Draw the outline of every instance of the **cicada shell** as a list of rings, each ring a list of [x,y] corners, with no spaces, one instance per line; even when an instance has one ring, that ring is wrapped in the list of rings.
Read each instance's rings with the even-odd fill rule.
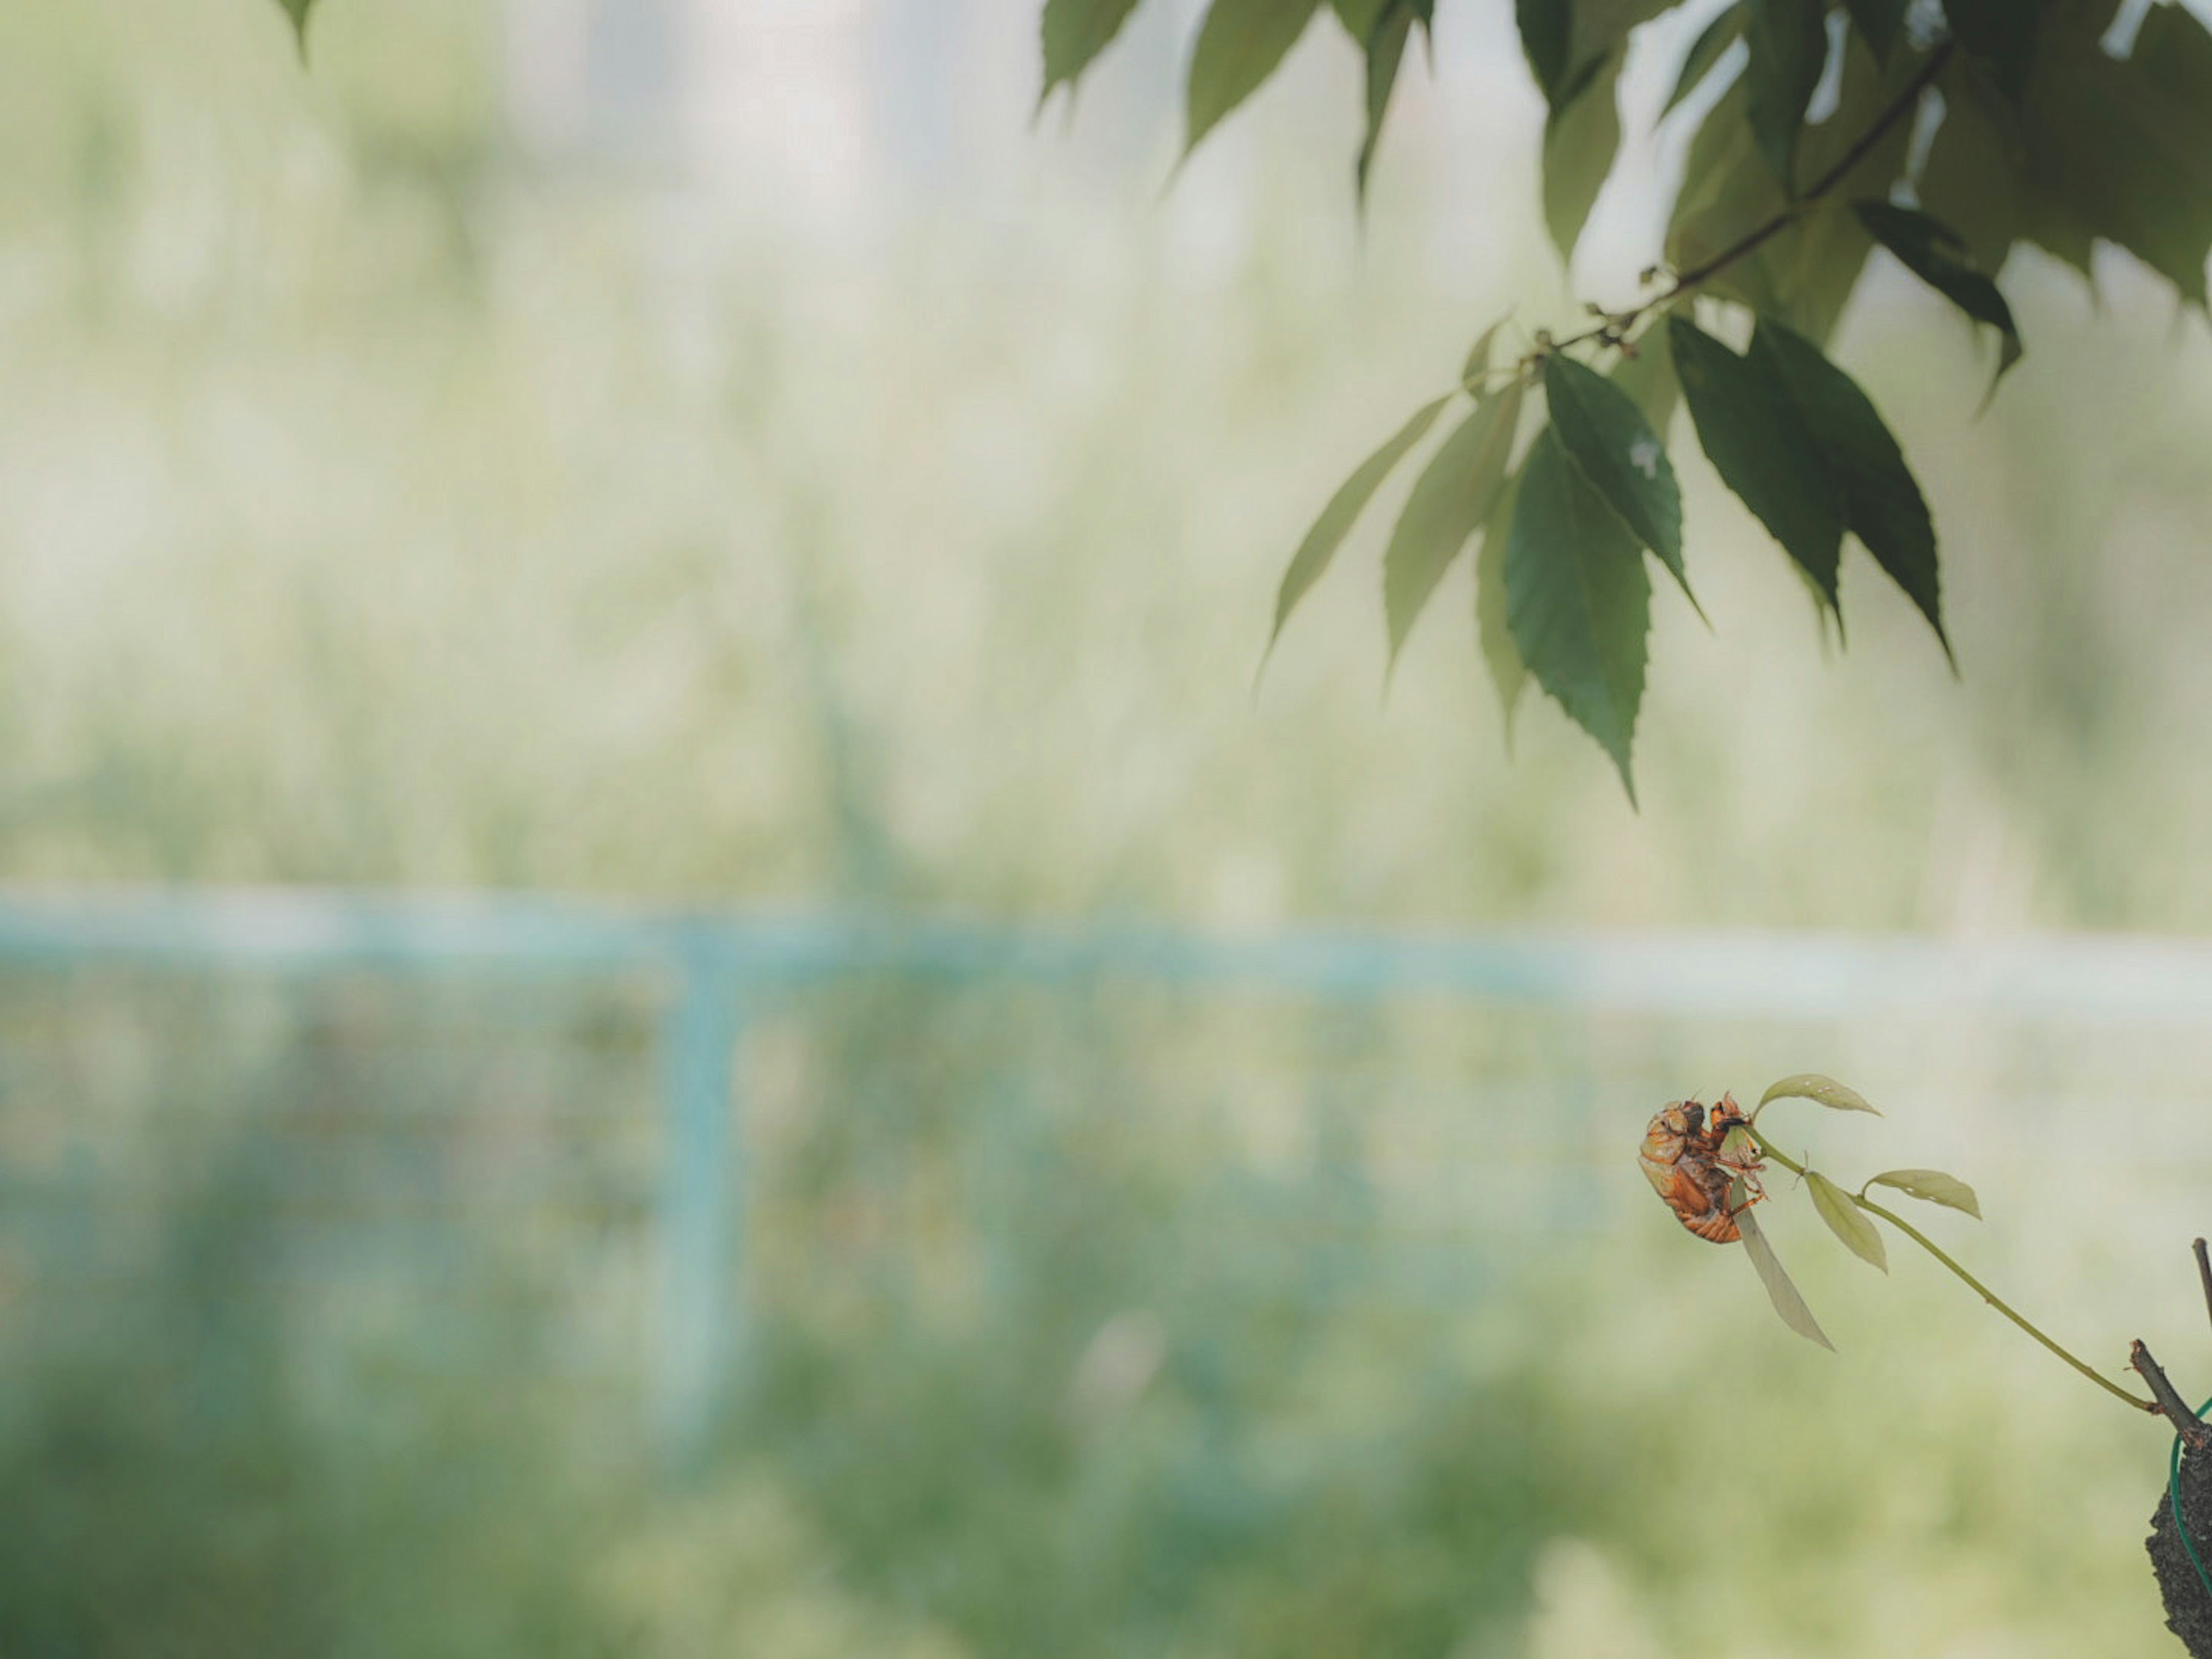
[[[1650,1120],[1638,1157],[1640,1169],[1685,1228],[1701,1238],[1721,1243],[1735,1242],[1741,1237],[1736,1217],[1765,1197],[1758,1178],[1764,1166],[1748,1134],[1729,1139],[1747,1121],[1730,1095],[1724,1095],[1708,1119],[1706,1109],[1695,1099],[1670,1103]],[[1741,1182],[1741,1194],[1732,1201],[1731,1188]]]

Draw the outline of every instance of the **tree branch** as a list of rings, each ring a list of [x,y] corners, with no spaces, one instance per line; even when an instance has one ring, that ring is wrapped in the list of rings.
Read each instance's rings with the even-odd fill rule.
[[[2130,1346],[2130,1364],[2144,1380],[2157,1403],[2157,1409],[2173,1426],[2178,1435],[2192,1453],[2201,1453],[2212,1447],[2212,1425],[2207,1425],[2184,1401],[2166,1375],[2142,1341],[2136,1340]]]
[[[1682,272],[1662,292],[1624,312],[1606,314],[1599,325],[1552,344],[1549,351],[1594,342],[1626,349],[1630,333],[1647,318],[1664,311],[1760,247],[1798,220],[1807,210],[1821,201],[1858,167],[1887,135],[1911,111],[1948,61],[1954,44],[1948,38],[1938,44],[1906,85],[1860,137],[1802,193],[1727,248]]]
[[[1923,1233],[1889,1209],[1856,1194],[1845,1192],[1842,1194],[1858,1208],[1884,1220],[1913,1241],[1989,1304],[2058,1358],[2109,1394],[2138,1409],[2155,1414],[2160,1410],[2156,1403],[2133,1395],[2078,1358],[2008,1305]],[[1777,1151],[1763,1133],[1745,1126],[1764,1157],[1801,1176],[1807,1173],[1806,1167]]]

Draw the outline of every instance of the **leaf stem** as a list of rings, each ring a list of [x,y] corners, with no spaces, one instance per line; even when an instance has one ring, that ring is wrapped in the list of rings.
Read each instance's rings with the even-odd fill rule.
[[[1823,199],[1850,175],[1898,122],[1916,107],[1922,94],[1941,73],[1953,52],[1953,40],[1947,39],[1937,44],[1913,77],[1861,136],[1806,190],[1732,245],[1676,276],[1664,290],[1624,312],[1603,313],[1601,321],[1592,328],[1553,343],[1551,351],[1593,342],[1619,349],[1628,345],[1630,334],[1648,317],[1662,313],[1790,227],[1808,209]]]
[[[1889,1223],[1923,1249],[1988,1304],[2055,1356],[2109,1394],[2138,1409],[2157,1414],[2158,1405],[2131,1394],[2084,1362],[2008,1304],[1932,1240],[1893,1211],[1864,1197],[1863,1193],[1845,1194],[1856,1206]],[[1765,1158],[1801,1176],[1808,1173],[1805,1166],[1779,1152],[1764,1134],[1746,1127]]]

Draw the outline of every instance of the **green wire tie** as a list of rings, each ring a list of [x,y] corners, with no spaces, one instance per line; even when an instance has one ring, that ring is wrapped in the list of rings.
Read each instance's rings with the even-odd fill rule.
[[[2209,1572],[2194,1544],[2184,1514],[2179,1482],[2184,1442],[2177,1432],[2170,1460],[2169,1493],[2178,1535],[2208,1595],[2212,1598],[2212,1572]],[[2199,1417],[2212,1410],[2212,1399],[2198,1408]]]

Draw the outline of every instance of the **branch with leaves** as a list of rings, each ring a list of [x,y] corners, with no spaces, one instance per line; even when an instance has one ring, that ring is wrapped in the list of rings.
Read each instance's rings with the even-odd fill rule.
[[[1979,1198],[1967,1183],[1943,1171],[1920,1168],[1893,1169],[1872,1176],[1853,1191],[1780,1150],[1758,1126],[1758,1119],[1771,1103],[1784,1099],[1805,1099],[1833,1110],[1881,1114],[1857,1092],[1825,1075],[1802,1073],[1771,1085],[1743,1123],[1730,1131],[1723,1152],[1742,1158],[1754,1168],[1770,1163],[1796,1176],[1824,1224],[1852,1254],[1886,1273],[1889,1270],[1887,1248],[1877,1219],[1913,1243],[1996,1311],[2073,1370],[2106,1392],[2139,1409],[2157,1413],[2160,1403],[2134,1395],[2069,1350],[2008,1304],[1913,1224],[1868,1194],[1875,1188],[1886,1188],[1980,1218]],[[1749,1207],[1758,1195],[1739,1175],[1729,1197],[1744,1243],[1780,1316],[1794,1330],[1824,1346],[1832,1347],[1777,1258]]]
[[[2097,242],[2122,246],[2202,309],[2212,246],[2212,32],[2178,5],[2154,5],[2124,54],[2106,51],[2119,0],[1949,0],[1928,21],[1900,0],[1740,0],[1717,15],[1686,50],[1661,122],[1703,105],[1648,300],[1620,313],[1594,307],[1577,330],[1535,331],[1530,349],[1493,370],[1496,326],[1482,331],[1453,392],[1417,410],[1329,499],[1292,558],[1278,589],[1268,649],[1389,476],[1411,459],[1462,397],[1473,401],[1425,462],[1387,544],[1382,584],[1390,662],[1458,557],[1479,547],[1475,636],[1509,720],[1531,679],[1606,750],[1633,799],[1632,749],[1648,669],[1651,556],[1691,598],[1679,486],[1666,442],[1678,401],[1719,476],[1776,541],[1840,638],[1843,543],[1854,538],[1924,617],[1949,659],[1935,524],[1917,480],[1873,400],[1825,354],[1837,322],[1877,246],[1998,339],[1997,377],[2021,357],[2021,334],[1994,277],[2014,245],[2031,242],[2087,274]],[[1563,258],[1571,254],[1620,145],[1617,82],[1634,32],[1677,8],[1674,0],[1516,0],[1523,54],[1547,106],[1542,153],[1544,218]],[[1366,57],[1364,131],[1353,174],[1362,198],[1405,55],[1434,21],[1431,0],[1212,0],[1191,52],[1186,99],[1187,151],[1262,85],[1325,10]],[[1043,11],[1044,96],[1076,84],[1140,0],[1048,0]],[[1815,91],[1832,79],[1835,107],[1813,120]]]

